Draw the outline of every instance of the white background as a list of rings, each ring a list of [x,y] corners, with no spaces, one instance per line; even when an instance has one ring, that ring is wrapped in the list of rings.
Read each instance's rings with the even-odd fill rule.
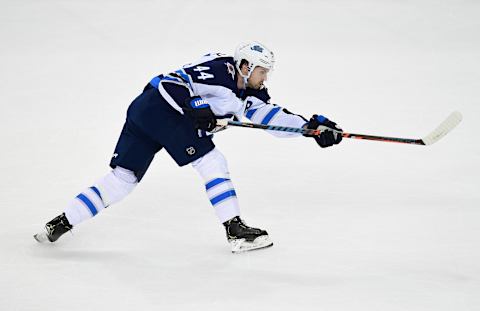
[[[0,1],[0,173],[0,310],[446,310],[480,310],[479,187],[480,4],[476,1],[122,1]],[[267,229],[275,243],[274,248],[233,256],[206,196],[202,180],[190,166],[179,169],[164,151],[157,155],[141,184],[128,198],[77,228],[53,245],[40,245],[31,238],[48,220],[61,213],[67,202],[105,173],[128,107],[152,76],[172,70],[212,50],[232,53],[238,42],[250,39],[259,40],[275,51],[277,62],[269,87],[274,102],[306,117],[320,112],[338,123],[345,131],[416,138],[427,134],[454,109],[463,112],[464,122],[441,141],[429,147],[348,140],[333,148],[321,149],[309,138],[279,139],[261,131],[235,128],[216,135],[215,143],[227,157],[246,223]]]

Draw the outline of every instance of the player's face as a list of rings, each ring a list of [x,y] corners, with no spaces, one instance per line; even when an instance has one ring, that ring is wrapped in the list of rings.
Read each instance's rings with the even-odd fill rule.
[[[265,81],[267,80],[267,76],[269,71],[269,69],[260,66],[256,66],[247,81],[248,85],[248,87],[256,89],[260,89]]]

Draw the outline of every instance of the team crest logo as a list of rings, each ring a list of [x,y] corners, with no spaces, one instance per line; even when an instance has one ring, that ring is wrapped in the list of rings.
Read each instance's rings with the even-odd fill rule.
[[[188,147],[186,150],[187,154],[190,155],[194,155],[196,151],[194,147],[190,146],[192,147]]]
[[[263,48],[262,47],[258,45],[255,45],[251,47],[251,50],[256,51],[261,53],[263,52]]]
[[[230,74],[231,75],[233,80],[234,80],[235,76],[235,70],[234,66],[230,63],[226,62],[225,64],[227,68],[228,74]]]

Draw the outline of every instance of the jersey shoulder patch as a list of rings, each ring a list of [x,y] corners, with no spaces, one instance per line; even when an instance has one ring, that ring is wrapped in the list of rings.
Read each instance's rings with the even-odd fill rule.
[[[196,83],[222,86],[230,89],[235,93],[237,93],[237,89],[235,68],[233,58],[219,53],[209,54],[204,56],[205,62],[198,62],[194,65],[187,65],[184,69],[187,74],[191,77],[193,82]]]

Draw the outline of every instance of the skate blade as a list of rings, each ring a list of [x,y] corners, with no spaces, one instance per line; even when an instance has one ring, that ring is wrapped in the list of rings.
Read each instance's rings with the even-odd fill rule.
[[[266,236],[261,236],[257,238],[253,241],[252,242],[248,242],[244,239],[233,240],[231,241],[230,242],[232,249],[232,253],[241,253],[249,251],[261,249],[273,246],[273,243],[267,234]]]
[[[43,232],[39,233],[38,233],[33,236],[36,241],[40,243],[45,243],[50,242],[47,236],[47,233]]]

